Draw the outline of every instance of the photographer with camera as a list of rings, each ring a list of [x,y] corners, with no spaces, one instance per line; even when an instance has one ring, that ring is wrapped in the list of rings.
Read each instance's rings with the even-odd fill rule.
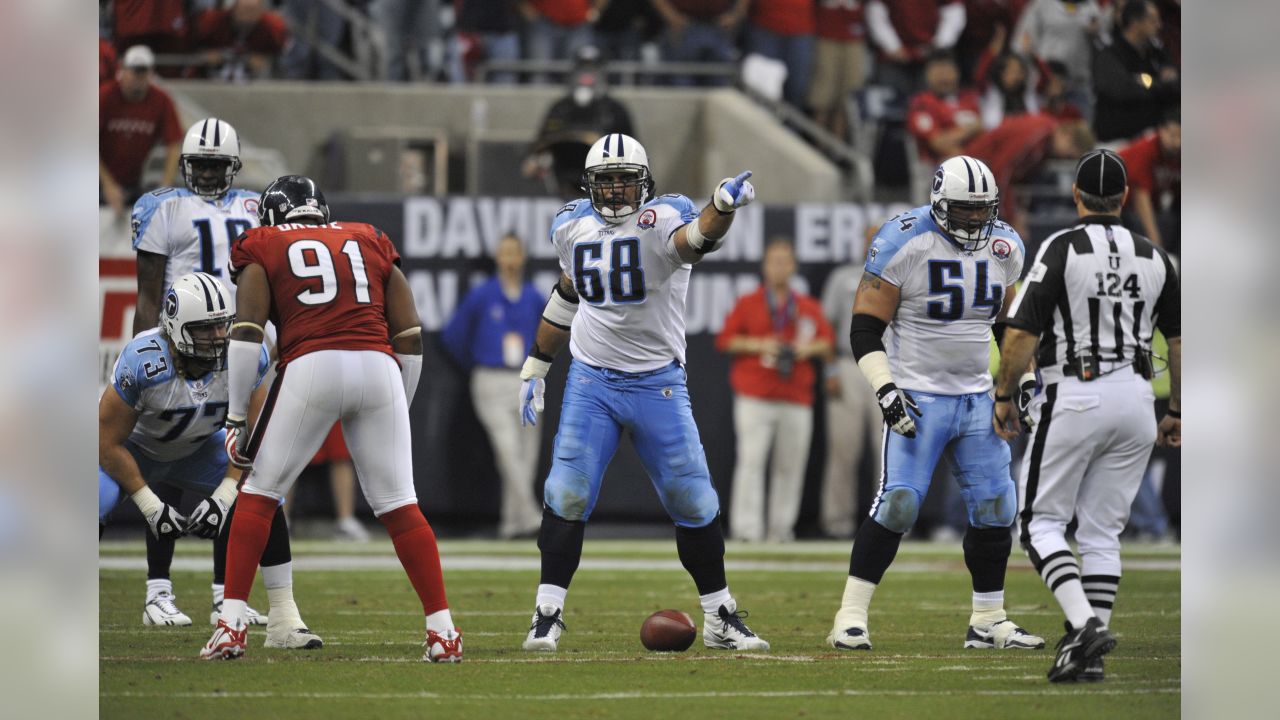
[[[792,540],[800,505],[812,431],[815,372],[811,359],[829,360],[833,358],[833,332],[818,301],[792,287],[797,265],[791,241],[776,237],[766,244],[762,266],[763,283],[759,289],[740,298],[726,319],[716,347],[733,356],[730,379],[735,394],[734,421],[737,440],[737,461],[733,481],[729,521],[733,539],[783,541]],[[765,484],[766,462],[771,446],[774,451],[766,521]]]

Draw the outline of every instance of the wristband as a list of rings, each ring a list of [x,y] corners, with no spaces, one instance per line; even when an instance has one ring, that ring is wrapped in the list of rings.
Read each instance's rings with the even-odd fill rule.
[[[529,380],[535,378],[545,378],[551,366],[550,362],[531,356],[526,359],[520,374],[521,380]]]
[[[156,494],[149,487],[145,486],[130,496],[145,518],[151,518],[163,509],[164,504]]]
[[[238,493],[238,485],[239,481],[229,476],[224,478],[220,484],[211,495],[212,499],[219,501],[226,507],[230,507],[234,502]]]
[[[1003,395],[997,394],[993,397],[995,402],[1012,402],[1012,396],[1008,395]]]
[[[1180,411],[1177,411],[1170,409],[1166,411],[1166,415],[1172,418],[1177,419],[1181,419]]]

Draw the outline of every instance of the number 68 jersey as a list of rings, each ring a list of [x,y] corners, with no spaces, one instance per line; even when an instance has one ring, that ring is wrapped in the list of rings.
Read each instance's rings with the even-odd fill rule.
[[[675,248],[673,235],[678,228],[696,219],[699,213],[691,201],[682,195],[662,195],[646,204],[618,225],[603,221],[586,198],[565,205],[554,218],[550,232],[563,273],[573,281],[580,303],[571,327],[570,350],[575,359],[594,366],[627,372],[646,372],[664,367],[675,361],[686,363],[685,306],[692,265],[682,261]]]
[[[401,259],[387,235],[369,224],[331,222],[325,225],[293,224],[260,227],[246,231],[232,247],[230,264],[233,280],[249,265],[258,264],[265,270],[272,293],[270,319],[278,328],[279,363],[281,367],[305,354],[322,350],[376,350],[395,356],[389,341],[385,309],[385,289],[393,268]]]
[[[948,395],[958,395],[985,392],[991,390],[990,359],[991,328],[1006,296],[1021,276],[1025,250],[1019,235],[1007,224],[997,221],[987,246],[968,253],[947,238],[931,216],[929,206],[921,206],[894,217],[880,228],[868,253],[865,271],[900,288],[900,303],[884,337],[895,383],[904,389]]]
[[[113,368],[112,388],[103,392],[115,392],[140,415],[128,440],[151,458],[163,462],[171,462],[191,455],[207,440],[223,428],[228,404],[227,372],[225,366],[214,369],[201,379],[188,379],[175,368],[169,343],[157,328],[140,333],[124,347]],[[265,346],[261,349],[256,384],[261,382],[269,366],[269,358]]]

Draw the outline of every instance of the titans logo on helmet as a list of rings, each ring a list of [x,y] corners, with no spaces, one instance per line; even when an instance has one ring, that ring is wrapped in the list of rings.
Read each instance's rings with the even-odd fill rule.
[[[932,187],[933,192],[939,192],[942,188],[945,177],[945,172],[943,167],[939,166],[935,174]]]
[[[178,301],[176,292],[172,289],[170,289],[164,299],[164,313],[170,317],[176,317],[178,310]]]

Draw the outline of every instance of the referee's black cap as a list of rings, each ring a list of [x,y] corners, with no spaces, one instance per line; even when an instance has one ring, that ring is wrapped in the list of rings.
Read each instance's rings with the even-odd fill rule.
[[[1127,170],[1123,159],[1113,151],[1104,149],[1090,151],[1081,158],[1076,167],[1075,184],[1080,191],[1094,196],[1107,197],[1123,193],[1127,186]]]

